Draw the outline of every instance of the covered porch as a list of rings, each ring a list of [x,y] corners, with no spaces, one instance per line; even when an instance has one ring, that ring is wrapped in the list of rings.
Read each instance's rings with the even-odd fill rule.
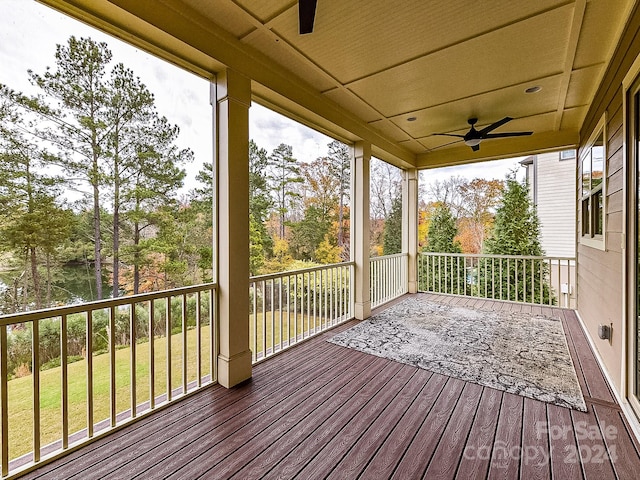
[[[634,478],[640,466],[640,449],[598,365],[574,310],[437,294],[420,294],[436,302],[462,305],[483,310],[508,310],[537,313],[561,319],[588,411],[584,413],[437,374],[328,343],[327,338],[358,323],[352,320],[255,366],[251,380],[228,390],[216,384],[28,474],[24,478],[283,478],[551,478],[574,479]]]
[[[6,355],[0,359],[1,453],[2,475],[35,478],[285,477],[324,478],[634,478],[640,470],[639,446],[633,432],[640,431],[637,304],[636,250],[633,124],[632,94],[640,97],[640,2],[591,0],[533,2],[496,1],[489,16],[479,2],[413,2],[397,17],[390,2],[317,2],[332,7],[311,36],[297,36],[296,2],[75,0],[42,0],[46,4],[153,53],[211,81],[215,184],[214,283],[2,319],[0,348],[7,352],[7,330],[13,323],[37,323],[44,318],[59,318],[61,335],[60,376],[60,431],[53,449],[41,438],[39,369],[32,375],[32,453],[15,465],[8,444],[10,422]],[[583,161],[593,148],[592,137],[606,146],[602,188],[576,192],[577,258],[566,259],[567,276],[557,275],[557,285],[575,286],[576,297],[565,302],[577,310],[502,301],[500,296],[478,298],[479,287],[469,288],[473,297],[428,294],[434,301],[463,304],[476,309],[511,309],[561,318],[588,412],[581,413],[355,352],[324,342],[329,336],[370,316],[377,307],[399,295],[418,293],[423,272],[438,273],[438,293],[452,263],[466,267],[467,259],[425,260],[417,249],[418,170],[565,149],[576,149],[576,179],[584,178]],[[253,100],[352,145],[350,261],[308,271],[249,278],[248,161],[248,115]],[[86,358],[86,404],[79,438],[69,422],[66,322],[76,313],[90,334],[97,313],[109,321],[108,358],[103,372],[109,379],[108,413],[94,416],[92,354]],[[370,162],[373,156],[403,168],[402,255],[372,260],[369,251]],[[117,393],[114,323],[122,315],[133,340],[144,326],[165,332],[166,340],[150,335],[148,348],[130,344],[128,393]],[[512,117],[514,130],[535,130],[535,135],[477,143],[452,143],[440,134],[463,137],[469,119],[480,117],[479,129]],[[505,257],[468,265],[488,272],[515,260]],[[150,380],[143,384],[135,369],[141,357],[150,357]],[[524,279],[542,257],[519,264]],[[468,287],[465,276],[444,282],[459,289]],[[611,326],[609,339],[597,338],[601,322]],[[37,333],[32,343],[34,365],[39,365]],[[110,435],[94,427],[105,418]],[[172,315],[182,323],[172,336]],[[85,351],[94,352],[89,333]]]

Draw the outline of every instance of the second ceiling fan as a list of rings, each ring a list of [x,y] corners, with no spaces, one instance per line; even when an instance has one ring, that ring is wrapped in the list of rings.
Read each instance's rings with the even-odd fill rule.
[[[515,132],[489,133],[512,120],[514,119],[510,117],[504,117],[504,118],[480,130],[475,130],[475,125],[479,119],[475,118],[471,118],[467,121],[471,127],[469,131],[465,135],[441,133],[437,133],[434,135],[445,136],[449,136],[461,138],[467,146],[471,147],[473,151],[478,151],[482,140],[508,137],[525,136],[531,135],[534,132]]]

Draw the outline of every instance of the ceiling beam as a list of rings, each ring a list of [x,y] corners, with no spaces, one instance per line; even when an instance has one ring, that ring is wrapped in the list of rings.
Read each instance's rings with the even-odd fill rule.
[[[576,0],[574,6],[574,10],[569,37],[566,46],[567,49],[566,54],[564,70],[561,80],[558,96],[557,110],[555,118],[555,130],[560,130],[565,107],[566,99],[573,70],[573,67],[577,51],[580,34],[582,27],[586,6],[586,0]]]

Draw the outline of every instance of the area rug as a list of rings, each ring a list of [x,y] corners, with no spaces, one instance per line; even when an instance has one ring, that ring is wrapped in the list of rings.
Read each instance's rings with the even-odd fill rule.
[[[332,343],[489,387],[585,412],[586,407],[569,352],[561,321],[543,316],[517,312],[479,310],[460,306],[436,303],[418,295],[404,300],[352,328],[329,339]]]

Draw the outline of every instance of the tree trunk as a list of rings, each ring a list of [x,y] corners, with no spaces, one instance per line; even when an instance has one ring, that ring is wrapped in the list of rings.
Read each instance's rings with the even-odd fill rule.
[[[30,247],[29,250],[32,280],[33,284],[35,303],[37,309],[41,309],[41,304],[40,285],[38,272],[37,267],[37,255],[35,247]]]
[[[96,182],[93,186],[93,215],[94,237],[94,269],[96,284],[96,295],[99,301],[103,298],[102,286],[102,274],[101,251],[101,228],[100,215],[99,188]],[[97,169],[97,164],[95,168]]]
[[[51,272],[50,253],[48,252],[46,256],[46,261],[47,283],[46,304],[48,308],[49,307],[51,306]]]
[[[134,223],[134,257],[133,262],[134,266],[133,283],[133,294],[139,294],[140,271],[139,273],[140,254],[139,250],[140,236],[139,222],[136,220]]]
[[[120,234],[119,225],[119,195],[120,191],[119,178],[117,172],[118,164],[116,158],[115,169],[116,173],[114,179],[114,202],[113,206],[114,210],[113,215],[113,263],[112,272],[113,276],[112,297],[115,298],[119,296],[119,232]]]

